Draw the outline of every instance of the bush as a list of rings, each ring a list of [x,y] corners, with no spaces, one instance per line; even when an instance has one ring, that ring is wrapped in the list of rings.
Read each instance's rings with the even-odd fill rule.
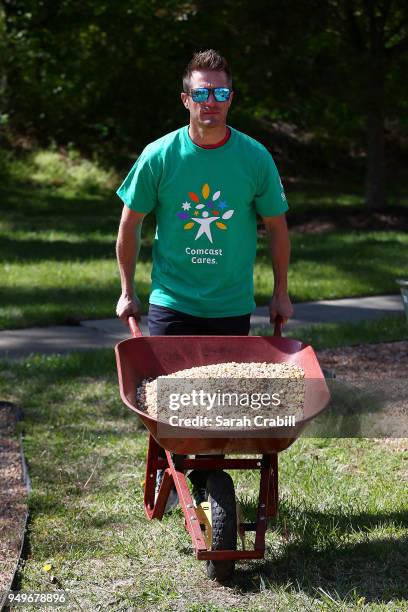
[[[47,185],[52,185],[57,187],[64,186],[79,191],[85,191],[89,193],[97,193],[112,188],[118,182],[111,170],[105,170],[92,161],[85,159],[81,159],[80,155],[74,150],[70,148],[69,155],[64,155],[59,152],[47,150],[39,151],[33,154],[31,160],[33,171],[31,175],[31,179],[36,182]]]

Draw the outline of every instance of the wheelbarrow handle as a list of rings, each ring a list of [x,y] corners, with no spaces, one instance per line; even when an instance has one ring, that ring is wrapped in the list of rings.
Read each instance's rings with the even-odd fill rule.
[[[281,315],[277,315],[275,318],[274,323],[274,336],[281,337],[282,335],[283,319]]]
[[[138,322],[134,316],[129,316],[127,322],[133,337],[135,338],[140,337],[142,337],[142,332],[139,326]]]

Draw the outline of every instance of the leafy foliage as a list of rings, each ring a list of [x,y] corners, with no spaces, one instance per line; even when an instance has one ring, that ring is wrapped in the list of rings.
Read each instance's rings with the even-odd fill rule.
[[[346,0],[300,0],[296,2],[260,0],[254,3],[243,0],[118,0],[114,2],[90,0],[0,0],[0,124],[42,145],[73,143],[84,152],[97,151],[122,166],[129,166],[128,155],[134,157],[148,142],[182,125],[187,118],[179,99],[183,69],[195,50],[215,47],[231,61],[234,78],[235,99],[231,111],[231,122],[276,150],[285,160],[291,156],[286,149],[297,141],[286,133],[282,144],[273,131],[276,125],[297,126],[303,130],[305,147],[293,162],[307,158],[312,140],[325,149],[317,155],[320,160],[331,159],[330,143],[334,142],[356,160],[368,158],[367,180],[373,189],[375,204],[381,206],[385,200],[384,177],[384,125],[391,135],[406,135],[408,81],[405,77],[408,60],[408,9],[405,0]],[[311,165],[318,174],[322,170],[313,157]]]
[[[64,0],[56,3],[52,0],[2,0],[0,26],[5,35],[2,45],[7,52],[0,67],[3,76],[0,87],[7,88],[6,105],[15,126],[31,133],[41,140],[76,141],[102,147],[115,143],[140,145],[179,124],[184,118],[178,96],[181,86],[181,73],[193,50],[214,46],[229,58],[233,68],[239,108],[238,115],[254,116],[267,121],[284,120],[305,126],[317,126],[349,136],[360,127],[366,101],[357,91],[364,92],[365,64],[371,58],[370,19],[382,41],[387,57],[398,59],[398,53],[405,58],[408,17],[405,2],[373,2],[373,15],[361,0],[350,2],[306,0],[290,4],[281,0],[271,3],[265,0],[254,3],[232,0],[184,2],[179,0],[119,0],[115,2]],[[398,60],[389,68],[386,87],[401,94],[407,87],[406,80],[395,81],[401,69]],[[387,97],[387,117],[398,119],[404,95]]]

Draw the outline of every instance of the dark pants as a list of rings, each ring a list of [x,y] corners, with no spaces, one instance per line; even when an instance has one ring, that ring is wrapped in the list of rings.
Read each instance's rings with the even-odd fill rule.
[[[164,335],[240,335],[247,336],[250,328],[250,314],[246,314],[238,316],[228,317],[210,318],[198,317],[164,307],[151,304],[149,307],[148,320],[149,331],[151,336]]]
[[[149,331],[151,336],[164,335],[236,335],[248,336],[250,327],[250,314],[230,317],[208,318],[198,317],[164,307],[151,304],[149,307],[148,320]],[[193,485],[198,488],[205,487],[206,482],[210,472],[203,470],[196,470],[190,473],[189,477]],[[200,455],[203,458],[212,456]],[[218,457],[223,457],[223,455],[218,455]]]

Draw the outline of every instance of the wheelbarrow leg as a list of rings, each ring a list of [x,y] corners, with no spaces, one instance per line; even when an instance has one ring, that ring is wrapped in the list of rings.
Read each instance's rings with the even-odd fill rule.
[[[268,502],[267,511],[267,517],[272,518],[276,517],[278,513],[278,454],[276,453],[271,455],[271,465],[272,473],[269,482]]]
[[[174,461],[170,452],[166,450],[166,455],[167,461],[171,475],[171,482],[174,483],[179,499],[180,505],[184,514],[186,527],[192,539],[193,545],[196,555],[207,550],[204,538],[196,511],[182,467],[183,459]]]
[[[277,453],[270,455],[263,455],[261,467],[261,472],[259,498],[256,526],[255,546],[255,550],[264,552],[265,548],[265,536],[267,528],[267,519],[277,516],[278,502],[278,464]]]
[[[155,518],[162,519],[173,481],[167,461],[163,456],[163,449],[157,443],[153,437],[149,435],[144,495],[144,505],[146,514],[149,519]],[[157,499],[155,504],[155,496],[157,469],[165,469],[164,474]]]

